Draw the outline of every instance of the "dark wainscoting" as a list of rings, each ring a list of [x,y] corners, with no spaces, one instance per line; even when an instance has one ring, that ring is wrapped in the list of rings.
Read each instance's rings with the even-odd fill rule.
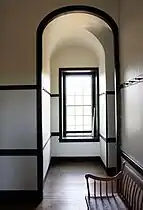
[[[112,138],[107,137],[109,138],[104,137],[102,134],[99,134],[99,138],[100,136],[105,142],[110,143],[116,142],[116,138],[112,137]]]
[[[121,151],[121,157],[123,157],[123,159],[129,163],[137,172],[143,176],[143,167],[142,167],[135,162],[131,157],[122,150]]]
[[[28,204],[33,204],[31,205],[35,204],[35,208],[37,205],[41,200],[40,196],[41,198],[40,191],[38,190],[33,191],[35,190],[7,190],[3,191],[0,191],[0,205],[2,204],[6,205],[6,204],[10,205],[11,204],[17,204],[15,205],[23,203],[23,205]],[[12,209],[11,206],[10,209]]]

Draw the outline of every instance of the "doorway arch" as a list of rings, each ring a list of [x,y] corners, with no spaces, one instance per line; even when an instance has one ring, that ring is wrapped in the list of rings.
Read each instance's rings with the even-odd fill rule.
[[[106,22],[112,31],[113,35],[114,47],[114,59],[115,67],[114,72],[115,94],[115,117],[116,115],[115,124],[117,152],[117,171],[121,170],[120,169],[120,87],[119,89],[120,83],[120,72],[119,51],[119,36],[118,27],[116,23],[111,16],[110,16],[105,12],[99,9],[90,6],[78,5],[74,5],[72,6],[66,6],[55,10],[47,15],[40,23],[37,29],[36,40],[36,73],[37,95],[37,147],[38,151],[37,168],[37,184],[39,199],[41,200],[43,197],[43,155],[42,134],[42,97],[41,93],[42,87],[42,35],[45,28],[49,23],[58,17],[64,15],[64,14],[77,13],[75,12],[86,13],[95,16],[101,19]]]

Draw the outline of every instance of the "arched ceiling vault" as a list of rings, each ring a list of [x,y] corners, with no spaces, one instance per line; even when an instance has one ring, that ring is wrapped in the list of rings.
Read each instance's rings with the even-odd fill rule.
[[[103,56],[103,54],[104,50],[102,44],[98,39],[98,34],[102,34],[103,30],[105,34],[105,31],[110,32],[111,30],[107,24],[104,21],[97,17],[89,14],[83,13],[73,13],[69,14],[66,14],[59,17],[50,22],[45,29],[43,35],[44,42],[44,47],[48,48],[46,50],[49,61],[51,57],[56,51],[61,49],[67,45],[67,46],[71,46],[73,45],[86,47],[94,52],[99,60],[101,59],[101,52]]]

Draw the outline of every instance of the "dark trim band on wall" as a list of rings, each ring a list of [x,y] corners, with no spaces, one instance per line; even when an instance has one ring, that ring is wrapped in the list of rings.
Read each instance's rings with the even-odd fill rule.
[[[42,88],[42,90],[51,96],[51,93],[44,88]]]
[[[99,142],[99,138],[95,137],[90,137],[92,138],[88,137],[83,137],[85,138],[81,137],[62,137],[64,138],[59,138],[59,142],[62,143],[84,143],[88,142],[86,143],[93,142]]]
[[[59,97],[59,94],[52,94],[51,92],[51,97]]]
[[[39,87],[36,85],[0,85],[0,90],[27,90],[36,89]]]
[[[0,149],[0,156],[37,156],[38,154],[38,150],[36,149]]]
[[[115,91],[107,91],[100,93],[99,96],[106,95],[104,94],[111,95],[115,95]]]
[[[100,96],[107,94],[105,93],[107,92],[103,92],[98,95]]]
[[[96,161],[98,162],[102,161],[101,160],[100,156],[87,156],[89,157],[85,156],[78,156],[80,157],[76,156],[72,156],[68,157],[61,156],[59,157],[51,157],[51,165],[58,164],[56,163],[60,163],[64,162],[62,163],[69,162],[86,162],[90,161],[89,162],[93,161],[96,162]]]
[[[98,70],[98,67],[70,67],[72,68],[68,67],[69,68],[59,68],[59,70],[63,71],[68,73],[70,70],[71,75],[73,70],[73,74],[75,71],[79,71],[79,73],[83,71],[87,71],[92,72],[94,69],[94,71]],[[88,72],[87,73],[88,75]]]
[[[79,138],[77,138],[73,136],[74,137],[70,136],[68,137],[64,137],[59,139],[60,143],[72,143],[79,142],[77,143],[88,142],[86,143],[91,142],[99,142],[99,138],[93,137],[91,137],[91,138],[87,136],[86,138],[86,135],[83,139],[83,135],[81,138],[79,135]],[[59,137],[60,136],[60,132],[51,132],[51,137],[54,136],[58,136]]]
[[[83,131],[68,131],[70,130],[66,131],[66,133],[83,133]],[[90,131],[84,131],[84,133],[88,133],[86,134],[91,133],[92,133],[91,129]]]
[[[141,76],[139,76],[125,82],[120,85],[120,89],[121,89],[132,86],[133,85],[139,84],[139,83],[143,82],[143,75]]]
[[[45,143],[43,147],[43,151],[44,149],[50,140],[51,138],[51,136],[50,136]]]
[[[53,94],[48,91],[44,88],[41,89],[52,97],[59,97],[59,94]]]
[[[109,95],[115,95],[115,91],[106,91],[106,94]]]
[[[122,150],[121,151],[121,157],[123,157],[135,170],[143,176],[143,167],[142,167],[136,162],[127,154]]]
[[[116,142],[116,138],[112,137],[112,138],[107,137],[109,138],[107,138],[100,134],[99,135],[105,142],[110,143],[115,143]]]
[[[59,136],[61,134],[58,132],[51,132],[51,136]]]

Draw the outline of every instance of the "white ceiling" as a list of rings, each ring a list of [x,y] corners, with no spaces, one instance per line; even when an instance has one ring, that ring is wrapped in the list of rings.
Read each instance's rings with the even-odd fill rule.
[[[100,56],[100,52],[97,52],[101,50],[103,51],[103,47],[98,39],[95,35],[95,34],[99,34],[103,31],[108,30],[110,30],[109,26],[102,20],[99,18],[95,16],[89,14],[81,13],[73,13],[69,14],[63,15],[55,19],[48,24],[44,31],[43,35],[44,43],[43,41],[44,47],[47,47],[48,57],[50,58],[54,52],[55,53],[58,50],[64,46],[65,47],[66,45],[70,46],[72,45],[88,47],[89,48],[97,54],[97,58],[99,54]]]

